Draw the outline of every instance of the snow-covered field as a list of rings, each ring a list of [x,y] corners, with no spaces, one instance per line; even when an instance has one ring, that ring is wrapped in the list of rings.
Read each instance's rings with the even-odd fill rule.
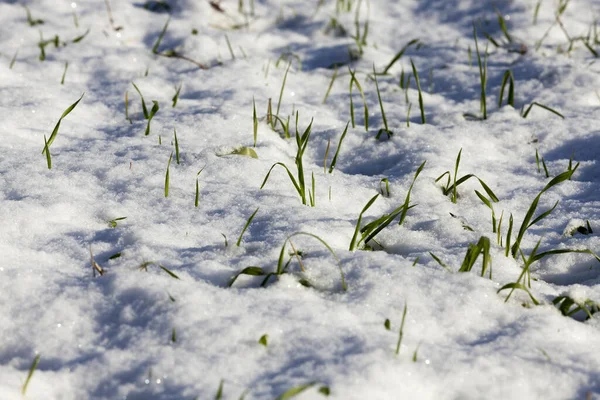
[[[300,398],[371,399],[600,399],[600,312],[600,258],[600,122],[599,3],[591,0],[491,1],[463,0],[225,0],[111,1],[109,12],[106,1],[4,0],[0,10],[0,399],[247,399]],[[510,79],[506,80],[501,108],[498,104],[504,76],[513,78],[514,98],[509,99]],[[486,120],[483,115],[481,73],[486,76]],[[366,130],[363,99],[350,70],[363,90],[369,116]],[[342,142],[342,132],[351,119],[350,98],[356,110]],[[474,174],[454,188],[454,179]],[[135,84],[144,97],[147,119]],[[543,254],[556,249],[580,251]]]

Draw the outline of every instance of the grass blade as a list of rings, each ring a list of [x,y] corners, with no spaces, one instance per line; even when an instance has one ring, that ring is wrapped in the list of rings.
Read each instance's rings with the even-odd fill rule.
[[[41,355],[37,354],[39,355],[36,355],[29,370],[28,375],[22,388],[21,392],[23,396],[25,396],[27,389],[27,388],[34,373],[39,363],[39,361],[41,357]]]
[[[236,246],[239,247],[241,243],[242,237],[245,232],[259,210],[260,207],[258,207],[252,214],[247,221],[242,230],[240,234],[236,243]]]
[[[83,93],[79,99],[65,110],[59,119],[49,138],[46,142],[42,154],[45,154],[47,149],[49,150],[50,145],[52,144],[56,137],[58,133],[60,125],[62,121],[78,104],[82,99],[85,93]]]
[[[419,79],[418,73],[412,59],[411,60],[411,64],[417,87],[418,91],[418,97],[421,115],[421,118],[422,124],[426,124],[426,120],[422,95],[422,92]]]
[[[335,168],[336,162],[337,164],[337,160],[341,147],[342,143],[345,137],[348,130],[348,127],[350,122],[348,122],[342,134],[335,153],[333,158],[329,169],[329,173],[331,174]]]

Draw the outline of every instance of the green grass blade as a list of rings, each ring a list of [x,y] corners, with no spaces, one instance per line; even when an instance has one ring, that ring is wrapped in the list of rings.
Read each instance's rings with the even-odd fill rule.
[[[261,190],[265,185],[274,167],[278,165],[284,168],[288,174],[288,175],[294,186],[301,198],[305,198],[304,197],[303,189],[301,189],[291,172],[286,165],[280,162],[274,164],[273,165],[268,172],[260,187]],[[302,204],[306,204],[305,202]]]
[[[172,99],[172,107],[173,109],[176,105],[177,104],[181,89],[182,89],[182,83],[180,83],[180,84],[177,88],[175,94]]]
[[[411,64],[417,87],[418,91],[418,98],[421,115],[421,120],[422,124],[426,124],[426,119],[424,109],[424,107],[421,88],[418,74],[417,70],[411,58]]]
[[[259,210],[260,207],[258,207],[252,214],[247,221],[242,230],[240,234],[236,243],[236,246],[239,247],[241,243],[242,237],[245,232],[251,223],[255,216]]]
[[[162,40],[163,40],[164,36],[165,35],[170,21],[170,17],[169,17],[166,22],[161,32],[160,32],[159,36],[152,49],[152,53],[157,54],[158,54],[158,49]]]
[[[145,119],[147,119],[149,118],[149,114],[147,108],[144,98],[141,92],[135,83],[132,82],[132,84],[140,96],[142,105],[143,114]]]
[[[350,122],[348,122],[342,134],[335,153],[333,158],[329,169],[329,173],[331,174],[335,168],[337,161],[338,156],[344,139],[347,133]]]
[[[399,355],[401,344],[403,337],[403,332],[405,320],[407,312],[407,303],[405,303],[402,316],[399,332],[398,343],[397,341],[396,351],[396,355]]]
[[[337,65],[334,70],[334,73],[330,82],[323,100],[323,104],[325,104],[327,99],[329,95],[335,80],[337,78],[338,72]]]
[[[172,159],[173,153],[171,152],[166,170],[165,178],[164,193],[165,197],[168,197],[169,191],[170,168],[170,166]]]
[[[174,127],[174,141],[175,147],[176,161],[179,166],[180,163],[180,157],[179,144],[176,132],[176,130]]]
[[[379,194],[377,194],[370,199],[363,208],[359,215],[354,233],[350,243],[349,250],[350,251],[354,251],[357,245],[358,245],[357,240],[363,215],[371,206],[379,196]]]
[[[312,382],[310,383],[293,387],[289,389],[285,392],[276,398],[276,400],[287,400],[292,398],[310,388],[316,385],[316,382]]]
[[[398,224],[401,225],[404,221],[408,212],[410,203],[410,197],[412,189],[416,181],[416,180],[423,169],[426,163],[426,161],[424,161],[419,167],[416,172],[414,176],[410,186],[407,192],[407,193],[403,207]]]
[[[78,104],[82,99],[85,93],[83,93],[79,99],[65,110],[59,119],[48,140],[45,144],[42,154],[45,154],[46,150],[47,149],[48,149],[55,139],[58,133],[60,125],[62,121]]]
[[[235,275],[230,279],[228,283],[228,287],[232,287],[234,283],[240,275],[259,276],[264,276],[268,274],[262,269],[262,268],[254,266],[249,267],[245,268],[244,269]]]
[[[153,106],[148,116],[148,120],[147,125],[145,132],[145,136],[148,136],[150,133],[150,124],[152,119],[159,110],[159,105],[157,101],[153,100]]]
[[[276,114],[274,115],[278,116],[279,115],[280,107],[283,95],[286,82],[288,73],[291,66],[291,60],[290,60],[286,69],[283,80],[280,92],[280,94],[276,111]]]
[[[254,96],[253,99],[253,147],[256,147],[257,142],[258,128],[258,120],[256,110],[256,106]]]
[[[409,47],[418,43],[420,39],[414,39],[410,41],[395,55],[382,72],[382,74],[387,74],[389,70],[403,55]]]
[[[39,355],[36,355],[29,370],[28,375],[22,388],[21,392],[23,396],[25,396],[27,389],[27,388],[34,373],[39,363],[39,361],[41,357],[41,355],[37,354]]]

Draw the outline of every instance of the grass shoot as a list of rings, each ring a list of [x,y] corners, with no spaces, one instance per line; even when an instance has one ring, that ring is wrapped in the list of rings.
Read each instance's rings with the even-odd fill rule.
[[[39,363],[41,356],[39,353],[38,355],[36,355],[29,369],[28,375],[22,387],[22,388],[21,392],[24,397],[26,394],[27,389],[33,375]]]
[[[330,175],[334,171],[337,161],[341,146],[345,137],[347,133],[349,124],[351,122],[348,122],[342,134],[333,158],[329,168],[329,171]]]
[[[417,87],[418,93],[418,98],[421,115],[421,120],[422,124],[426,124],[426,118],[425,116],[423,100],[421,87],[420,85],[418,73],[416,68],[411,58],[411,64]]]
[[[386,133],[388,138],[390,138],[393,134],[394,133],[390,131],[388,126],[386,117],[383,104],[381,97],[377,79],[377,75],[375,70],[375,66],[373,63],[373,74],[376,87],[377,94],[380,107],[383,121],[384,125],[384,128],[380,129],[377,135],[376,134],[376,139],[379,139],[382,133]]]
[[[259,210],[260,207],[258,207],[251,215],[248,219],[241,232],[236,243],[236,245],[238,248],[241,244],[242,239],[243,235],[251,223],[255,216]]]
[[[66,75],[69,63],[67,62],[66,61],[64,70],[61,80],[61,85],[64,85]]]
[[[171,152],[168,162],[166,170],[165,178],[164,191],[164,196],[167,197],[168,197],[169,192],[170,174],[170,165],[172,160],[173,152]]]
[[[541,104],[537,102],[532,102],[522,113],[522,118],[527,118],[527,117],[534,105],[548,111],[558,116],[562,119],[566,119],[565,118],[562,114],[555,110],[545,105]]]
[[[182,89],[182,81],[177,88],[175,94],[172,99],[172,107],[173,109],[176,105],[177,104],[181,89]]]
[[[44,139],[45,144],[43,149],[42,154],[45,154],[47,158],[48,168],[51,169],[50,152],[50,146],[55,139],[57,135],[62,121],[67,115],[73,111],[73,110],[78,104],[82,99],[85,93],[83,93],[79,99],[65,110],[59,119],[47,141],[45,137]]]
[[[498,104],[499,109],[502,105],[503,97],[505,91],[505,87],[508,82],[508,91],[507,104],[514,108],[514,78],[511,70],[508,70],[504,73],[501,85]]]
[[[404,333],[403,334],[404,328],[405,320],[407,312],[407,304],[405,303],[404,307],[400,326],[399,331],[398,339],[395,354],[398,355],[400,355],[399,354]]]
[[[176,130],[174,127],[174,141],[176,158],[176,162],[179,166],[180,162],[180,155],[179,144],[176,132]]]
[[[350,100],[350,110],[352,126],[354,129],[355,127],[354,105],[353,103],[352,92],[353,86],[356,86],[362,98],[364,107],[364,120],[365,130],[368,131],[368,127],[369,115],[367,103],[363,90],[358,80],[355,75],[355,72],[349,68],[350,78],[349,90]]]

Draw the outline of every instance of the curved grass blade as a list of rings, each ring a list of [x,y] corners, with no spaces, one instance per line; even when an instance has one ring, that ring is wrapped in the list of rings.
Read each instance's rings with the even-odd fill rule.
[[[532,301],[535,305],[540,305],[540,304],[525,285],[515,282],[504,285],[496,292],[498,293],[503,290],[510,289],[514,290],[517,289],[523,290],[528,294]],[[507,297],[505,301],[507,301],[509,297]]]
[[[329,173],[331,174],[335,168],[336,162],[337,164],[337,160],[341,147],[342,143],[347,133],[350,122],[348,122],[341,136],[340,140],[333,158],[329,169]]]
[[[242,230],[240,234],[236,243],[236,246],[239,247],[241,243],[242,237],[245,232],[259,210],[260,207],[258,207],[252,214],[247,221]]]
[[[47,141],[46,140],[44,148],[41,154],[45,154],[47,149],[49,150],[50,145],[52,144],[56,137],[58,133],[60,125],[62,121],[78,104],[82,99],[85,93],[83,93],[79,99],[65,110],[59,119],[56,125]]]
[[[318,236],[310,233],[304,232],[296,232],[286,238],[282,247],[278,261],[278,265],[276,273],[277,275],[281,275],[285,270],[284,263],[285,253],[285,249],[286,245],[292,238],[296,236],[303,235],[311,237],[317,240],[323,244],[329,251],[335,259],[339,269],[341,280],[342,287],[345,292],[347,288],[345,276],[341,267],[340,261],[336,254],[330,246],[322,239]]]
[[[149,114],[147,120],[148,118],[147,126],[145,132],[145,136],[148,136],[150,133],[150,124],[152,119],[159,110],[159,105],[157,101],[153,100],[153,106]]]
[[[403,55],[409,47],[419,42],[419,39],[414,39],[410,41],[395,55],[382,72],[381,74],[387,74],[389,70]]]
[[[276,400],[287,400],[292,398],[310,388],[316,385],[316,382],[312,382],[310,383],[293,387],[289,389],[285,392],[276,398]]]
[[[563,119],[565,119],[565,118],[562,114],[555,110],[545,105],[541,104],[537,102],[532,102],[523,114],[523,118],[527,118],[528,115],[534,105],[546,110],[558,116]]]
[[[351,77],[350,82],[349,90],[350,96],[350,111],[351,115],[352,127],[355,128],[354,109],[353,101],[352,96],[352,90],[353,86],[356,86],[362,98],[364,107],[365,130],[368,131],[368,123],[369,115],[367,103],[365,95],[363,90],[358,80],[355,75],[355,72],[349,68],[349,72]]]
[[[133,81],[132,84],[140,96],[142,105],[143,114],[145,119],[149,119],[149,115],[147,107],[145,101],[141,92],[137,86]]]
[[[240,275],[259,276],[264,276],[268,274],[262,269],[262,268],[254,266],[250,266],[252,267],[246,267],[231,278],[228,284],[228,287],[231,287]]]
[[[350,251],[354,251],[357,245],[358,245],[357,240],[358,235],[359,233],[363,215],[371,206],[379,196],[379,193],[371,198],[363,208],[359,215],[354,233],[350,243],[349,250]]]
[[[265,185],[274,167],[278,165],[283,167],[287,172],[289,177],[293,184],[299,195],[304,199],[304,195],[303,192],[291,172],[286,165],[280,162],[277,162],[271,167],[264,180],[260,187],[261,190]],[[303,204],[307,204],[304,201]]]

